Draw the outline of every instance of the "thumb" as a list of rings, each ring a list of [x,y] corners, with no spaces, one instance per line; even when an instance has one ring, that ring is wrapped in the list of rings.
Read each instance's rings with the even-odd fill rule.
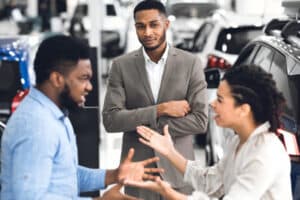
[[[130,148],[126,158],[125,158],[124,162],[131,162],[134,155],[134,148]]]
[[[111,188],[111,190],[115,190],[120,191],[120,189],[121,189],[123,185],[121,184],[117,184]]]
[[[163,129],[164,135],[169,137],[170,136],[168,128],[168,125],[165,125]]]

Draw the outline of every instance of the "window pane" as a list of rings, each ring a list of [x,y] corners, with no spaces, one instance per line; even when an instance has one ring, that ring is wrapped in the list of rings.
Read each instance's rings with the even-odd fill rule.
[[[262,35],[262,28],[258,27],[242,27],[238,28],[234,28],[224,29],[220,32],[216,45],[217,50],[231,54],[239,54],[243,47],[249,42],[256,37],[260,35]]]

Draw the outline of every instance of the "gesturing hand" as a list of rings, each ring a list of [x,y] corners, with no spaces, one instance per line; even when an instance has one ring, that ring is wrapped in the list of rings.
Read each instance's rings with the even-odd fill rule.
[[[168,130],[168,125],[165,125],[164,128],[164,135],[162,135],[149,128],[145,126],[139,126],[137,127],[137,131],[140,136],[142,136],[142,138],[139,138],[139,141],[148,146],[152,148],[156,151],[165,156],[167,156],[170,152],[174,151],[174,147],[173,142]]]
[[[163,181],[158,177],[156,177],[154,181],[124,181],[125,185],[141,188],[150,190],[158,193],[165,197],[169,196],[168,195],[168,193],[172,192],[173,189],[171,188],[170,184],[164,181]]]
[[[131,148],[128,153],[128,155],[126,159],[121,163],[118,169],[118,174],[117,176],[118,182],[122,183],[125,180],[140,181],[148,179],[154,179],[155,177],[148,173],[159,173],[163,172],[163,169],[159,168],[146,168],[146,166],[159,160],[159,158],[157,157],[150,158],[143,161],[136,162],[132,162],[132,159],[134,155],[134,150],[135,149]]]
[[[122,187],[122,185],[120,184],[118,184],[114,186],[103,194],[103,196],[95,199],[93,200],[139,200],[138,198],[127,195],[121,193],[120,190]]]

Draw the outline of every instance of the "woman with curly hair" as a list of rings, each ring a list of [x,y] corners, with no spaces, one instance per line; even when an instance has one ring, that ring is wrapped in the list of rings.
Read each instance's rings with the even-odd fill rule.
[[[275,82],[272,78],[272,75],[266,72],[258,66],[247,65],[233,67],[226,72],[219,85],[217,93],[217,99],[210,104],[215,112],[214,119],[219,126],[233,129],[236,133],[231,140],[224,158],[214,166],[210,167],[202,167],[200,161],[188,161],[175,149],[166,124],[164,130],[164,134],[162,135],[144,126],[137,127],[137,130],[141,137],[139,141],[149,146],[167,158],[183,175],[184,180],[193,186],[195,191],[192,195],[187,196],[176,191],[166,182],[157,177],[155,181],[136,182],[128,181],[124,182],[128,185],[150,189],[163,195],[166,200],[203,200],[212,197],[222,198],[224,200],[292,200],[290,177],[290,162],[289,157],[282,144],[275,133],[280,125],[279,118],[281,108],[284,102],[284,98],[281,92],[277,90]]]

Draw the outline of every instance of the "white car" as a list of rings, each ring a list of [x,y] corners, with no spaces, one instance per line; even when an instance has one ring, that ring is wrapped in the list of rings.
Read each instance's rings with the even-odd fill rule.
[[[191,46],[191,51],[197,55],[198,55],[202,62],[206,68],[215,67],[222,69],[230,67],[234,63],[237,58],[239,53],[246,44],[253,39],[258,36],[263,34],[262,30],[263,26],[263,21],[261,17],[248,16],[244,16],[240,15],[230,12],[222,10],[218,10],[211,18],[207,18],[199,29],[195,35],[193,42]]]
[[[104,0],[103,5],[104,3],[104,17],[102,21],[103,22],[102,27],[102,53],[104,57],[114,57],[124,52],[127,42],[128,23],[126,17],[124,17],[119,3],[117,0]],[[71,35],[82,38],[87,38],[88,34],[91,29],[91,22],[88,16],[88,3],[85,1],[78,3],[75,9],[74,14],[71,20],[70,30],[69,31]],[[101,17],[101,15],[98,16]]]
[[[186,41],[192,40],[194,35],[198,28],[201,24],[204,18],[210,15],[218,6],[214,0],[170,0],[166,2],[166,6],[168,17],[171,22],[171,29],[173,33],[173,42],[175,46]]]

